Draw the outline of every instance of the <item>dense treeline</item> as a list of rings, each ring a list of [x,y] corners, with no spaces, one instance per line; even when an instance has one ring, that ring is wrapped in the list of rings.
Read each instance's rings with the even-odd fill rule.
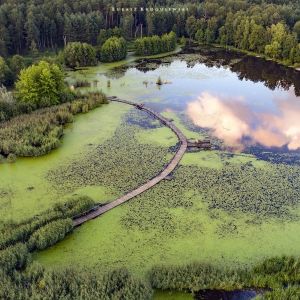
[[[66,1],[62,3],[57,0],[33,5],[30,1],[14,3],[4,0],[0,6],[0,56],[4,57],[17,53],[28,53],[37,54],[39,50],[51,49],[56,50],[65,46],[68,55],[64,56],[66,65],[72,67],[92,65],[96,63],[95,49],[91,45],[101,48],[107,39],[113,37],[124,38],[128,40],[147,35],[154,37],[136,43],[137,47],[137,53],[150,52],[158,53],[159,43],[156,37],[172,31],[179,37],[185,36],[207,44],[215,43],[265,55],[273,59],[282,61],[287,64],[300,64],[300,5],[299,0],[291,2],[285,1],[258,1],[244,0],[234,1],[214,0],[210,1],[206,0],[200,3],[184,3],[180,1],[162,1],[154,4],[156,8],[175,5],[177,9],[184,7],[189,9],[182,11],[163,10],[154,12],[148,11],[124,12],[112,10],[110,1]],[[0,84],[11,85],[19,70],[10,67],[8,62],[0,58]],[[121,1],[117,6],[134,7],[154,6],[152,2],[138,0],[129,4]],[[157,47],[146,51],[145,47],[151,47],[150,39]],[[120,49],[125,49],[122,45],[116,52],[121,53]],[[73,42],[77,42],[74,46],[66,46]],[[113,60],[105,56],[104,61]]]
[[[167,34],[164,34],[161,36],[154,35],[149,37],[139,38],[135,40],[135,51],[137,55],[151,55],[160,53],[173,51],[176,47],[176,34],[173,32],[171,32]]]
[[[35,3],[31,1],[14,1],[2,0],[0,6],[0,55],[4,56],[9,54],[22,53],[29,51],[33,52],[49,48],[55,49],[63,46],[70,42],[78,41],[96,45],[98,36],[100,31],[117,27],[121,29],[123,38],[130,39],[139,37],[143,35],[161,35],[173,30],[177,36],[185,36],[195,37],[198,30],[197,38],[209,43],[217,41],[222,43],[256,51],[264,45],[270,45],[267,51],[273,55],[280,46],[278,36],[271,38],[272,25],[280,23],[284,24],[286,32],[291,34],[283,44],[289,43],[289,48],[294,42],[294,36],[299,40],[300,26],[300,2],[284,0],[280,1],[242,0],[234,1],[214,0],[198,2],[174,1],[163,0],[159,1],[118,1],[117,7],[164,7],[189,8],[184,11],[173,11],[166,10],[153,12],[144,10],[132,12],[113,11],[111,7],[112,3],[108,0],[97,1],[79,0],[62,2],[58,0]],[[281,52],[282,57],[287,55]]]
[[[243,50],[251,51],[263,54],[271,58],[283,61],[289,64],[300,63],[300,46],[298,39],[297,33],[290,30],[284,21],[280,21],[276,23],[268,22],[262,22],[262,16],[250,15],[240,11],[236,13],[228,13],[224,22],[220,22],[217,17],[213,17],[208,20],[204,18],[198,19],[191,17],[187,18],[186,29],[190,38],[196,39],[198,42],[207,44],[218,43],[226,47],[231,46]],[[295,26],[297,27],[297,22]]]

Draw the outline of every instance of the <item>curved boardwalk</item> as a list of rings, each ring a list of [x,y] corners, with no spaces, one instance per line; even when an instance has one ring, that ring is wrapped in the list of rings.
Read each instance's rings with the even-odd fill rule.
[[[78,217],[73,220],[73,225],[78,226],[87,221],[95,218],[114,208],[146,191],[167,177],[176,167],[180,161],[187,149],[187,140],[183,133],[169,120],[153,110],[143,105],[132,102],[114,97],[107,98],[111,101],[119,102],[134,106],[135,107],[146,112],[150,115],[159,120],[166,126],[170,128],[177,136],[180,143],[180,147],[172,159],[166,167],[156,176],[147,182],[132,191],[109,203],[85,214],[85,215]]]

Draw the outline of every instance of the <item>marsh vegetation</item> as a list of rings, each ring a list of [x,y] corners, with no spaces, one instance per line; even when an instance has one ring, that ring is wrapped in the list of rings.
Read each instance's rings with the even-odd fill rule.
[[[161,59],[142,61],[111,70],[116,64],[109,64],[69,73],[68,82],[78,82],[77,88],[91,93],[55,106],[40,108],[38,104],[24,115],[11,110],[14,99],[9,92],[3,91],[5,117],[0,126],[2,155],[13,161],[16,156],[29,156],[47,153],[58,145],[63,131],[67,132],[62,147],[41,159],[37,158],[18,159],[14,165],[1,164],[0,189],[1,216],[6,220],[12,219],[11,224],[5,222],[2,233],[4,261],[11,262],[4,269],[17,269],[18,275],[3,274],[3,279],[11,292],[4,291],[13,298],[25,292],[25,281],[28,297],[35,295],[46,299],[55,293],[64,296],[68,289],[72,297],[78,297],[78,293],[100,296],[103,290],[114,289],[109,297],[151,297],[152,291],[147,282],[142,283],[135,277],[144,278],[151,269],[152,287],[166,289],[172,288],[196,292],[203,289],[236,289],[256,287],[270,289],[263,297],[271,299],[290,297],[299,294],[298,261],[296,257],[299,252],[299,166],[293,155],[298,153],[296,139],[285,133],[292,128],[298,128],[298,122],[288,112],[298,112],[297,95],[299,83],[296,73],[277,66],[258,68],[255,60],[239,54],[215,50],[196,53],[200,48],[194,48],[189,52]],[[170,179],[161,183],[132,201],[73,231],[70,219],[77,211],[70,212],[66,208],[50,210],[28,221],[25,216],[37,215],[59,198],[63,204],[68,196],[91,194],[96,202],[108,202],[143,183],[160,172],[178,146],[172,132],[141,112],[113,103],[85,115],[81,114],[105,102],[105,97],[97,92],[101,89],[108,94],[143,102],[172,119],[188,138],[200,139],[208,135],[216,147],[214,151],[187,153]],[[261,139],[257,128],[263,129],[266,135],[276,131],[276,139]],[[29,264],[29,252],[38,250],[32,257],[44,267],[35,267]],[[159,77],[173,82],[158,89],[155,83]],[[78,201],[88,206],[94,202],[84,197]],[[263,260],[263,259],[284,254],[288,257]],[[74,276],[84,265],[84,269],[74,282]],[[113,275],[121,285],[116,288],[112,279]],[[214,104],[215,112],[207,111],[209,104]],[[232,123],[221,123],[225,115]],[[273,162],[270,158],[273,154],[280,158]],[[125,265],[129,272],[119,269]],[[75,269],[66,271],[71,264]],[[16,222],[19,217],[24,221]],[[282,113],[275,116],[277,110]]]
[[[85,96],[84,95],[80,96],[77,100],[48,108],[40,109],[28,114],[23,114],[0,124],[0,154],[5,157],[13,155],[22,157],[27,156],[35,156],[44,155],[60,145],[60,141],[63,134],[63,129],[65,125],[73,121],[73,116],[80,113],[86,113],[92,109],[98,107],[107,102],[105,96],[101,93],[92,93]]]

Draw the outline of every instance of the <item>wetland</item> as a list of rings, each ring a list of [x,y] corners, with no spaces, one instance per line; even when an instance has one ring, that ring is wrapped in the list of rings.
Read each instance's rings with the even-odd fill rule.
[[[79,81],[91,83],[80,90],[85,91],[101,91],[110,96],[115,96],[135,102],[144,103],[172,120],[189,139],[202,139],[208,137],[213,145],[213,150],[186,153],[172,177],[127,203],[96,219],[86,223],[56,245],[34,255],[34,259],[49,269],[73,266],[92,268],[100,273],[116,268],[125,267],[137,277],[145,278],[154,265],[182,265],[194,262],[211,263],[224,267],[237,267],[250,266],[265,258],[284,255],[299,256],[300,246],[300,158],[300,72],[257,58],[219,49],[192,48],[187,51],[161,58],[136,60],[131,56],[125,61],[101,65],[68,73],[68,81],[71,86]],[[178,147],[177,140],[172,131],[142,112],[119,103],[111,103],[74,117],[74,122],[68,125],[59,148],[42,157],[28,158],[18,158],[16,162],[0,164],[0,213],[2,221],[19,221],[44,211],[58,201],[63,202],[71,196],[88,196],[98,203],[107,203],[140,185],[156,175],[170,159]],[[155,84],[160,76],[163,85]]]

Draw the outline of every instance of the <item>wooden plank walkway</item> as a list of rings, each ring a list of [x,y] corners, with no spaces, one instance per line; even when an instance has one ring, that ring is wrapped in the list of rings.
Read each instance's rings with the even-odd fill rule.
[[[169,120],[153,110],[143,105],[135,103],[130,101],[124,100],[114,97],[109,97],[108,100],[116,102],[119,102],[134,106],[135,107],[146,112],[150,115],[159,120],[166,126],[170,128],[176,135],[180,143],[180,146],[178,150],[166,167],[156,176],[144,184],[140,186],[132,191],[109,203],[94,210],[82,216],[75,218],[73,222],[74,227],[78,226],[88,221],[97,217],[114,208],[135,197],[141,194],[154,186],[167,177],[176,168],[187,149],[187,140],[184,134]]]

